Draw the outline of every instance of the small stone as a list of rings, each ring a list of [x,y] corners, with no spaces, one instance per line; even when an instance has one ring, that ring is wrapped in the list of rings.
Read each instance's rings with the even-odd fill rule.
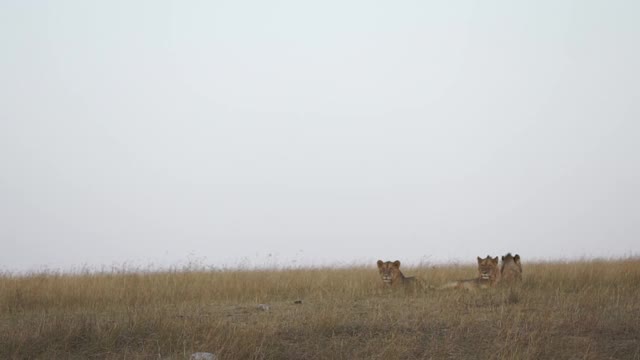
[[[217,356],[215,354],[206,352],[196,352],[191,355],[190,360],[218,360]]]
[[[265,312],[270,310],[270,306],[267,304],[259,304],[258,306],[257,304],[257,309],[262,311],[266,311]]]
[[[297,299],[299,300],[295,300],[294,303],[295,304],[303,304],[303,300],[301,299]]]

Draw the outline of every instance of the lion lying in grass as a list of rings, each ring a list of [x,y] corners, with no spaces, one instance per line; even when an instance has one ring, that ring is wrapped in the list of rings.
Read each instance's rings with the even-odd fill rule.
[[[378,260],[377,264],[380,276],[383,281],[385,285],[392,287],[400,287],[408,285],[414,287],[417,283],[417,279],[414,277],[406,277],[400,270],[400,264],[401,264],[399,260],[393,261],[395,262]]]
[[[490,288],[495,287],[500,282],[501,276],[500,270],[498,266],[499,261],[498,257],[492,258],[488,255],[483,259],[477,256],[478,268],[478,277],[473,279],[465,280],[461,280],[450,282],[441,287],[441,289],[451,288],[472,290]]]
[[[510,284],[516,283],[522,281],[522,268],[519,255],[512,256],[511,253],[506,254],[508,255],[502,256],[501,275],[501,281]]]

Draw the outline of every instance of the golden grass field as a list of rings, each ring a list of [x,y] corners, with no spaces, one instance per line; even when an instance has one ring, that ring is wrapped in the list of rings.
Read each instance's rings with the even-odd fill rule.
[[[584,261],[528,264],[523,258],[524,280],[519,287],[475,291],[425,289],[414,293],[382,288],[375,262],[368,267],[238,271],[197,271],[193,269],[150,273],[94,273],[62,274],[54,272],[19,276],[8,274],[0,275],[0,359],[188,359],[193,352],[213,352],[220,360],[235,359],[640,359],[640,259],[631,258],[614,261]],[[416,275],[426,283],[437,287],[450,280],[475,277],[474,264],[466,266],[425,266],[402,269],[405,275]],[[269,304],[269,311],[257,310],[257,304]]]

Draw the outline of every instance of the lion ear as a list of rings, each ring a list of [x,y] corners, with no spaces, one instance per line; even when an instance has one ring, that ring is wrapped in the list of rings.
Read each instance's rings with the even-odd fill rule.
[[[399,268],[401,263],[399,260],[397,260],[393,262],[393,266]]]
[[[517,253],[514,258],[515,261],[518,262],[520,261],[520,257]]]
[[[498,261],[499,257],[497,255],[494,259],[493,257],[493,262],[497,264],[499,260]]]
[[[381,268],[383,266],[384,262],[382,260],[378,260],[377,263],[378,268]]]
[[[501,258],[504,263],[505,260],[505,256],[502,256]]]
[[[483,259],[478,256],[477,258],[477,262],[480,264],[481,263]]]

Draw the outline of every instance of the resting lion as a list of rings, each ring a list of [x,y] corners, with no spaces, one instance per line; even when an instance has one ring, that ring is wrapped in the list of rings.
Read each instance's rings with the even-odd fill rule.
[[[514,283],[522,281],[522,268],[519,255],[512,256],[510,252],[504,256],[502,256],[501,275],[501,281],[508,283]]]
[[[483,259],[477,256],[478,268],[478,277],[473,279],[450,282],[441,287],[441,289],[451,288],[472,290],[477,289],[482,289],[494,287],[500,282],[501,274],[498,265],[499,262],[498,257],[492,258],[488,255]]]
[[[416,277],[406,277],[399,269],[401,264],[399,260],[393,261],[395,262],[378,260],[377,264],[380,276],[386,286],[387,285],[393,287],[408,285],[414,286],[417,282]]]

